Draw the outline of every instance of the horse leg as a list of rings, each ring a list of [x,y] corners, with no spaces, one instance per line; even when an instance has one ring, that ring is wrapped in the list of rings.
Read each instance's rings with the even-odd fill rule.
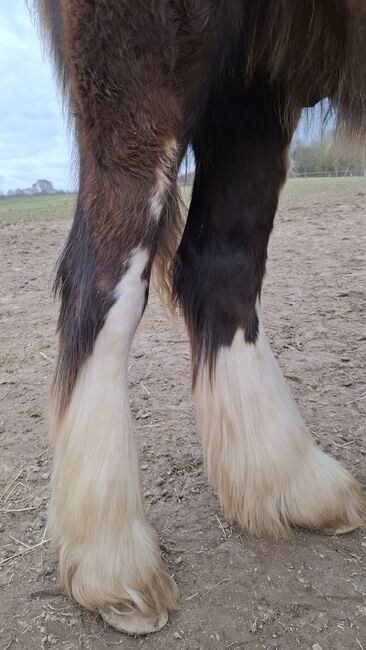
[[[269,239],[280,190],[286,178],[289,137],[282,128],[277,116],[271,90],[262,84],[245,91],[240,80],[230,79],[222,89],[213,94],[194,144],[197,166],[196,176],[188,219],[176,262],[175,291],[183,309],[191,341],[193,365],[193,383],[197,399],[198,425],[202,435],[209,480],[216,489],[226,517],[257,535],[281,536],[293,525],[334,533],[346,532],[361,525],[363,507],[360,486],[342,466],[315,445],[286,386],[265,334],[260,317],[260,297]]]
[[[73,3],[64,1],[65,51],[70,77],[80,156],[80,191],[73,225],[60,262],[57,279],[61,300],[58,361],[54,380],[52,406],[52,440],[54,444],[54,466],[49,517],[52,536],[58,552],[61,579],[70,594],[85,608],[100,612],[105,620],[117,629],[130,633],[145,633],[159,630],[167,621],[167,611],[176,607],[176,587],[163,564],[156,535],[145,518],[139,467],[128,398],[128,358],[131,342],[146,305],[151,265],[168,219],[174,220],[178,208],[176,182],[178,164],[179,108],[155,66],[153,84],[135,76],[151,74],[151,69],[128,57],[114,60],[121,38],[121,21],[111,12],[94,12],[93,3],[79,3],[77,11]],[[108,35],[99,52],[97,48],[101,32]]]

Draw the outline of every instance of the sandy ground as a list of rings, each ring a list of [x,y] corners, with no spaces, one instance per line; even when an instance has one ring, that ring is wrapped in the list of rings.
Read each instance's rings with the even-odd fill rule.
[[[127,638],[105,627],[101,619],[68,601],[58,583],[57,573],[45,526],[51,464],[47,444],[46,396],[54,359],[56,306],[52,304],[50,288],[54,263],[69,225],[67,221],[2,225],[1,229],[1,261],[0,472],[0,648],[109,648],[167,650],[255,649],[366,650],[366,528],[340,538],[297,532],[289,542],[273,543],[254,539],[226,524],[216,497],[205,480],[200,441],[195,429],[194,405],[190,395],[189,352],[183,324],[168,319],[153,296],[133,347],[130,387],[133,413],[135,417],[148,516],[160,534],[163,554],[180,590],[180,607],[162,632],[148,638]],[[328,197],[289,202],[280,211],[271,244],[263,307],[266,328],[289,384],[318,443],[342,461],[366,485],[365,453],[366,360],[365,302],[365,197],[360,194],[344,199]]]

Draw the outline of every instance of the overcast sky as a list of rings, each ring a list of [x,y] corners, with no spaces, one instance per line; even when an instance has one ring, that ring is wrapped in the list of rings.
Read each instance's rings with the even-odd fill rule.
[[[49,61],[43,55],[37,32],[32,22],[24,0],[0,0],[0,75],[1,81],[0,108],[0,190],[4,190],[28,187],[39,178],[49,179],[56,188],[69,189],[74,184],[71,172],[69,146],[61,110]]]
[[[50,62],[43,53],[36,29],[32,23],[25,0],[0,0],[0,77],[2,81],[0,99],[0,190],[4,190],[28,187],[39,178],[45,178],[51,181],[56,189],[72,189],[74,185],[74,176],[72,172],[70,140],[67,136],[59,98],[53,76]]]

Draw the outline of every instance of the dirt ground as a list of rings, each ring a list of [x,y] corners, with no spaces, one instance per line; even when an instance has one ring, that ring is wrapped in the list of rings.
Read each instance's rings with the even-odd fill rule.
[[[62,594],[45,525],[52,455],[47,450],[46,396],[54,359],[56,306],[52,304],[50,288],[54,263],[66,233],[68,221],[1,225],[1,262],[0,471],[0,648],[109,648],[167,650],[255,649],[366,650],[366,528],[339,538],[297,531],[290,541],[275,543],[254,539],[226,524],[214,492],[206,485],[199,437],[195,429],[194,403],[190,395],[189,348],[182,323],[168,319],[153,296],[133,347],[130,381],[132,408],[136,424],[148,517],[159,532],[163,554],[180,590],[180,607],[163,631],[151,637],[127,638],[106,627],[100,618],[81,609]],[[269,336],[289,384],[318,443],[345,464],[366,486],[365,435],[366,379],[365,280],[366,196],[358,193],[345,199],[335,195],[291,200],[282,205],[271,244],[262,311]]]

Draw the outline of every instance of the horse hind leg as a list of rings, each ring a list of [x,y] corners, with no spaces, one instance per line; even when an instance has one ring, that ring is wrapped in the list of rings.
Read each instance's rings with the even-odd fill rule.
[[[232,79],[219,95],[212,98],[195,144],[197,170],[190,210],[176,265],[175,291],[184,311],[192,345],[193,380],[197,402],[198,426],[202,436],[209,480],[216,489],[226,517],[257,535],[280,536],[287,533],[291,526],[301,526],[329,533],[343,533],[358,527],[362,522],[364,507],[360,485],[340,464],[315,445],[288,390],[265,334],[260,318],[260,295],[265,266],[267,245],[277,205],[279,192],[286,175],[286,158],[289,141],[277,119],[271,91],[263,85],[246,91]]]
[[[176,608],[177,589],[162,560],[156,535],[145,517],[139,466],[128,397],[128,358],[130,346],[146,304],[151,267],[168,215],[173,221],[178,211],[176,181],[178,165],[179,110],[164,80],[160,79],[158,94],[153,83],[147,84],[144,100],[134,95],[132,62],[128,57],[115,66],[111,61],[121,37],[121,23],[111,12],[94,14],[92,3],[81,3],[78,12],[72,3],[65,3],[65,51],[69,59],[77,121],[80,156],[80,192],[74,222],[60,263],[57,280],[61,298],[59,325],[59,351],[52,398],[52,439],[54,446],[54,464],[49,519],[53,539],[58,552],[61,579],[67,590],[82,606],[100,613],[107,622],[121,631],[138,634],[156,631],[166,623],[169,610]],[[99,53],[98,48],[98,19],[111,36]],[[91,69],[95,71],[87,94],[82,86]],[[95,26],[95,48],[86,42]],[[106,80],[112,84],[113,92],[106,92]],[[124,75],[128,81],[125,95]]]
[[[156,535],[145,518],[138,461],[128,397],[128,357],[132,340],[145,308],[153,253],[157,244],[149,228],[132,234],[133,224],[125,223],[123,228],[107,234],[114,212],[128,210],[128,201],[139,201],[131,185],[129,199],[119,196],[118,204],[112,206],[109,181],[106,177],[98,195],[98,236],[107,238],[104,243],[100,242],[90,219],[94,207],[89,204],[87,217],[82,206],[86,201],[82,190],[72,230],[62,258],[59,274],[61,305],[59,324],[59,355],[54,385],[52,405],[52,439],[55,447],[50,510],[50,527],[58,550],[61,579],[68,591],[79,603],[92,610],[99,610],[107,622],[125,632],[144,633],[158,629],[166,623],[168,610],[176,606],[176,589],[162,562]],[[156,213],[152,213],[149,192],[146,192],[145,209],[141,203],[147,219],[156,219]]]

